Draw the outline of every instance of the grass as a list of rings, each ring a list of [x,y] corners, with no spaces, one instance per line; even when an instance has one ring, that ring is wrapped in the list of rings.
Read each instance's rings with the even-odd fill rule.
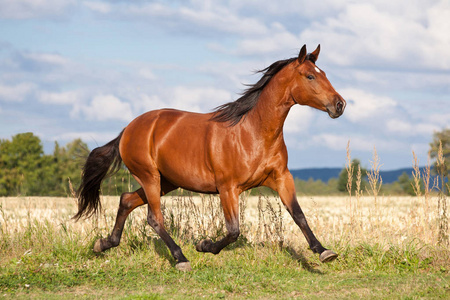
[[[321,197],[300,199],[313,230],[323,243],[340,254],[338,260],[329,264],[321,264],[317,256],[308,250],[304,238],[284,211],[279,208],[277,199],[260,197],[242,199],[245,204],[243,235],[238,241],[217,255],[199,253],[194,250],[194,243],[205,235],[222,232],[220,221],[209,218],[220,208],[215,197],[198,198],[174,197],[165,200],[166,225],[172,226],[172,234],[192,263],[193,272],[181,273],[174,268],[175,262],[166,247],[145,222],[145,209],[137,209],[128,220],[120,246],[98,255],[91,251],[92,246],[98,236],[106,236],[112,228],[118,197],[103,197],[105,211],[99,218],[75,223],[68,218],[75,212],[75,201],[70,198],[4,198],[0,200],[2,206],[0,216],[2,235],[0,239],[0,297],[23,298],[108,298],[143,299],[254,298],[276,299],[285,298],[400,298],[407,299],[424,298],[445,298],[450,296],[449,250],[426,238],[429,233],[417,231],[421,218],[410,220],[409,212],[417,205],[415,197],[378,198],[380,212],[375,219],[371,207],[372,197],[361,197],[359,209],[364,220],[355,228],[350,225],[351,217],[346,211],[346,197]],[[187,231],[187,214],[194,214],[198,224]],[[212,210],[211,214],[202,217],[202,210]],[[199,224],[206,227],[193,230]],[[189,204],[191,209],[183,209]]]

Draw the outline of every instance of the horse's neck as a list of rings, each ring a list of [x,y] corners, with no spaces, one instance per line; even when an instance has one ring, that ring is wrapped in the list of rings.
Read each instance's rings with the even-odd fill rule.
[[[261,93],[260,97],[257,104],[254,108],[249,116],[250,122],[257,132],[260,132],[266,139],[277,139],[282,136],[283,126],[286,118],[290,109],[294,103],[290,96],[287,85],[280,76],[275,76],[268,84]]]

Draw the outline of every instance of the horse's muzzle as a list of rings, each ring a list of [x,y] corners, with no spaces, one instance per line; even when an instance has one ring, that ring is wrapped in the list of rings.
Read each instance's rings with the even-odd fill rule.
[[[342,115],[345,109],[346,103],[346,102],[342,97],[338,96],[336,96],[335,100],[333,105],[328,105],[326,108],[327,111],[330,117],[334,119],[337,118]]]

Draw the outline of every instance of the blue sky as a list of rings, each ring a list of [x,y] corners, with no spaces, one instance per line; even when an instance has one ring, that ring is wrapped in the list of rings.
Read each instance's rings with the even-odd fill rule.
[[[293,106],[285,125],[285,138],[289,152],[289,168],[325,167],[344,167],[348,140],[353,158],[359,158],[367,168],[375,146],[385,170],[412,166],[412,150],[418,155],[420,164],[425,164],[433,132],[450,126],[450,1],[347,1],[337,0],[315,1],[257,1],[253,0],[205,1],[150,1],[0,0],[0,139],[8,139],[18,133],[31,131],[41,138],[47,152],[51,152],[55,141],[63,144],[80,137],[92,148],[111,140],[135,117],[146,111],[166,107],[207,113],[218,105],[237,99],[245,84],[254,83],[260,78],[252,73],[278,60],[296,56],[304,43],[311,52],[320,43],[321,51],[317,65],[324,70],[334,87],[348,102],[344,116],[333,120],[325,113],[307,107]]]

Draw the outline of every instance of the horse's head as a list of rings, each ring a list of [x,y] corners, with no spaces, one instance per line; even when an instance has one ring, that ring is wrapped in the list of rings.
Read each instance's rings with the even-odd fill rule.
[[[346,102],[335,90],[327,78],[325,73],[316,66],[315,63],[318,57],[320,50],[320,45],[311,53],[307,54],[306,45],[301,48],[298,58],[294,64],[295,75],[294,73],[294,81],[291,91],[291,95],[295,102],[301,105],[307,105],[323,111],[327,111],[331,118],[336,118],[342,115],[346,106]]]

